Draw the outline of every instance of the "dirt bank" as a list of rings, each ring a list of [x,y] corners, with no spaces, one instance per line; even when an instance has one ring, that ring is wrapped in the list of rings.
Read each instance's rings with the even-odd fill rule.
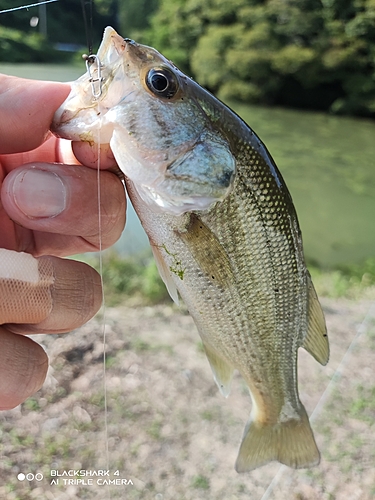
[[[106,310],[106,377],[108,414],[106,425],[103,374],[103,322],[100,316],[72,334],[39,337],[50,357],[51,367],[46,383],[36,396],[14,410],[0,413],[1,445],[0,480],[0,497],[9,500],[46,499],[104,499],[109,498],[171,500],[225,500],[260,499],[280,467],[273,463],[248,474],[238,475],[233,468],[243,430],[251,409],[250,397],[241,378],[236,375],[230,397],[226,400],[218,393],[193,322],[187,314],[171,305],[149,308],[119,308]],[[311,470],[294,471],[285,468],[269,499],[306,499],[369,500],[375,498],[375,388],[374,369],[375,337],[375,310],[369,313],[370,299],[355,302],[323,299],[331,346],[331,362],[323,368],[301,348],[299,358],[300,394],[310,416],[363,321],[367,317],[354,348],[347,357],[336,382],[326,395],[323,406],[313,417],[313,427],[322,455],[321,465]],[[76,470],[100,471],[110,469],[110,476],[77,476]],[[26,476],[23,481],[16,478],[20,473]],[[39,481],[27,474],[38,474]],[[112,486],[106,484],[105,479],[113,481]]]

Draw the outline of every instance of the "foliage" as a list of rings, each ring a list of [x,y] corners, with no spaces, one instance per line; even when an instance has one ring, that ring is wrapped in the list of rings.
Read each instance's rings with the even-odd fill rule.
[[[148,21],[158,4],[158,0],[130,0],[126,2],[119,0],[96,0],[83,2],[75,0],[62,0],[45,6],[47,16],[46,35],[40,34],[41,21],[34,28],[31,24],[31,19],[40,17],[39,6],[19,10],[2,14],[1,19],[1,25],[8,29],[6,37],[2,31],[0,35],[0,41],[7,51],[0,54],[0,62],[35,62],[55,60],[62,57],[52,52],[51,46],[58,44],[72,45],[87,50],[91,47],[94,52],[101,41],[104,28],[108,25],[112,26],[125,36],[140,39],[143,31],[149,26]],[[14,0],[2,0],[0,11],[16,7]],[[17,37],[18,44],[8,42],[9,39]],[[40,41],[38,46],[35,40]],[[20,52],[25,52],[21,57]],[[22,33],[22,37],[18,34]]]
[[[37,6],[1,14],[1,27],[7,28],[6,32],[0,31],[0,43],[6,47],[6,53],[2,51],[0,55],[0,61],[21,62],[59,61],[66,58],[63,52],[52,51],[56,44],[67,44],[88,49],[87,45],[91,44],[96,48],[101,40],[103,31],[106,25],[116,24],[116,8],[117,2],[113,0],[96,0],[92,5],[92,15],[88,7],[90,2],[83,2],[86,6],[86,27],[81,0],[61,0],[45,6],[46,12],[46,34],[42,32],[41,12]],[[11,0],[1,0],[1,11],[24,4]],[[38,24],[33,28],[31,18],[40,18]],[[12,40],[17,38],[17,44]],[[24,52],[23,57],[19,52]]]
[[[57,56],[57,51],[53,49],[39,33],[26,34],[19,30],[16,30],[0,26],[0,62],[28,62],[32,60],[36,62],[44,62],[55,59]]]
[[[46,6],[48,23],[46,40],[42,41],[35,28],[30,25],[30,19],[39,15],[38,7],[2,14],[1,26],[17,31],[0,31],[0,43],[3,48],[0,57],[4,61],[44,61],[56,57],[49,48],[57,43],[73,44],[81,47],[91,43],[94,51],[101,40],[104,27],[110,24],[123,35],[154,46],[222,99],[233,99],[250,102],[327,110],[340,113],[375,116],[375,0],[231,0],[136,0],[98,0],[83,3],[86,8],[87,27],[85,27],[82,3],[77,0],[61,0]],[[1,8],[5,9],[16,6],[14,0],[2,0]]]
[[[343,265],[333,269],[322,269],[313,265],[308,266],[318,293],[318,295],[332,297],[332,298],[345,297],[353,299],[357,299],[367,293],[372,296],[375,288],[375,259],[369,259],[360,264]]]
[[[165,286],[160,277],[153,259],[148,253],[142,256],[132,256],[120,257],[115,251],[111,251],[103,256],[102,274],[106,303],[110,305],[116,305],[123,301],[131,301],[135,303],[144,304],[155,304],[167,301],[169,296]],[[99,258],[85,257],[84,260],[94,267],[99,271]]]
[[[375,0],[234,0],[230,2],[222,0],[160,0],[159,9],[151,19],[151,28],[147,34],[148,40],[185,70],[193,74],[194,78],[224,99],[234,98],[249,102],[309,107],[317,109],[327,109],[337,113],[345,113],[375,115],[375,70],[374,65],[375,43]]]
[[[127,0],[125,3],[120,0],[118,2],[118,12],[119,28],[122,36],[135,39],[140,42],[142,38],[142,31],[149,27],[149,19],[151,15],[155,10],[158,4],[158,0]]]
[[[192,484],[193,488],[203,489],[206,490],[210,489],[210,484],[209,480],[206,476],[200,475],[196,476],[194,476],[192,480]]]

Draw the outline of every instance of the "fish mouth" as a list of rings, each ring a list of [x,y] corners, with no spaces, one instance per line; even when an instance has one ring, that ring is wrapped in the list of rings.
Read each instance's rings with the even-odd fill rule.
[[[50,129],[57,136],[65,139],[101,143],[109,143],[113,132],[113,125],[111,121],[112,110],[119,104],[124,104],[135,91],[129,78],[124,68],[130,66],[133,74],[137,62],[125,63],[130,60],[128,46],[139,46],[134,42],[128,39],[124,40],[110,27],[106,27],[102,43],[91,67],[87,65],[88,71],[76,81],[70,83],[71,91],[65,102],[59,107],[55,113]],[[100,92],[95,93],[100,88]]]
[[[59,137],[74,140],[98,140],[103,141],[96,132],[108,121],[105,117],[117,104],[126,104],[131,98],[136,99],[137,91],[134,87],[134,81],[139,82],[143,90],[150,92],[147,88],[145,74],[156,64],[164,64],[170,66],[169,62],[160,54],[152,48],[139,44],[128,38],[122,38],[112,27],[107,27],[104,32],[103,40],[90,70],[75,82],[71,82],[71,91],[67,99],[55,113],[51,127],[52,132]],[[94,86],[98,89],[98,81],[100,85],[100,92],[96,96]],[[105,142],[109,142],[110,138],[106,137]]]
[[[99,48],[97,56],[99,60],[105,66],[114,66],[124,58],[127,65],[132,64],[139,72],[139,67],[145,65],[151,65],[157,60],[164,57],[150,47],[140,44],[129,38],[123,38],[111,27],[107,27],[104,31],[103,41]]]

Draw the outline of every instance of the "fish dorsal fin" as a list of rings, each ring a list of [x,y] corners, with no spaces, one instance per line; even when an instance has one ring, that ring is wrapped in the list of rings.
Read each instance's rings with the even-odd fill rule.
[[[155,260],[159,273],[167,289],[170,296],[175,303],[179,306],[179,299],[177,289],[172,277],[171,273],[168,267],[163,258],[159,247],[151,244],[151,247]]]
[[[324,315],[309,273],[307,277],[308,295],[308,330],[302,345],[317,361],[323,365],[327,364],[329,357],[329,345],[325,320]]]
[[[208,344],[202,341],[206,355],[211,367],[213,373],[214,379],[221,393],[224,397],[228,397],[231,388],[231,384],[233,376],[234,371],[232,367],[217,354]]]

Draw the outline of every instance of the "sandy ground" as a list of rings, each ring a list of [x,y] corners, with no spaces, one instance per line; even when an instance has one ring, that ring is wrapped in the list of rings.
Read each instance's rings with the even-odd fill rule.
[[[260,499],[331,500],[369,500],[375,498],[375,379],[374,375],[375,325],[375,303],[369,299],[357,301],[323,299],[331,346],[331,359],[327,367],[322,367],[301,348],[299,358],[299,383],[301,399],[312,417],[312,424],[322,456],[321,464],[313,469],[296,471],[273,463],[247,474],[238,475],[233,469],[244,426],[250,413],[251,404],[247,389],[239,375],[235,378],[230,396],[226,400],[217,392],[192,319],[184,312],[171,305],[143,308],[120,307],[106,310],[106,376],[107,420],[105,414],[103,367],[103,318],[99,316],[82,328],[68,335],[38,336],[49,354],[51,366],[45,385],[38,394],[16,409],[0,413],[0,498],[8,500],[51,499],[85,499],[224,500]],[[79,469],[94,474],[109,470],[109,476],[75,475]],[[338,367],[354,337],[355,342],[337,373]],[[334,379],[317,407],[321,397],[334,375]]]

